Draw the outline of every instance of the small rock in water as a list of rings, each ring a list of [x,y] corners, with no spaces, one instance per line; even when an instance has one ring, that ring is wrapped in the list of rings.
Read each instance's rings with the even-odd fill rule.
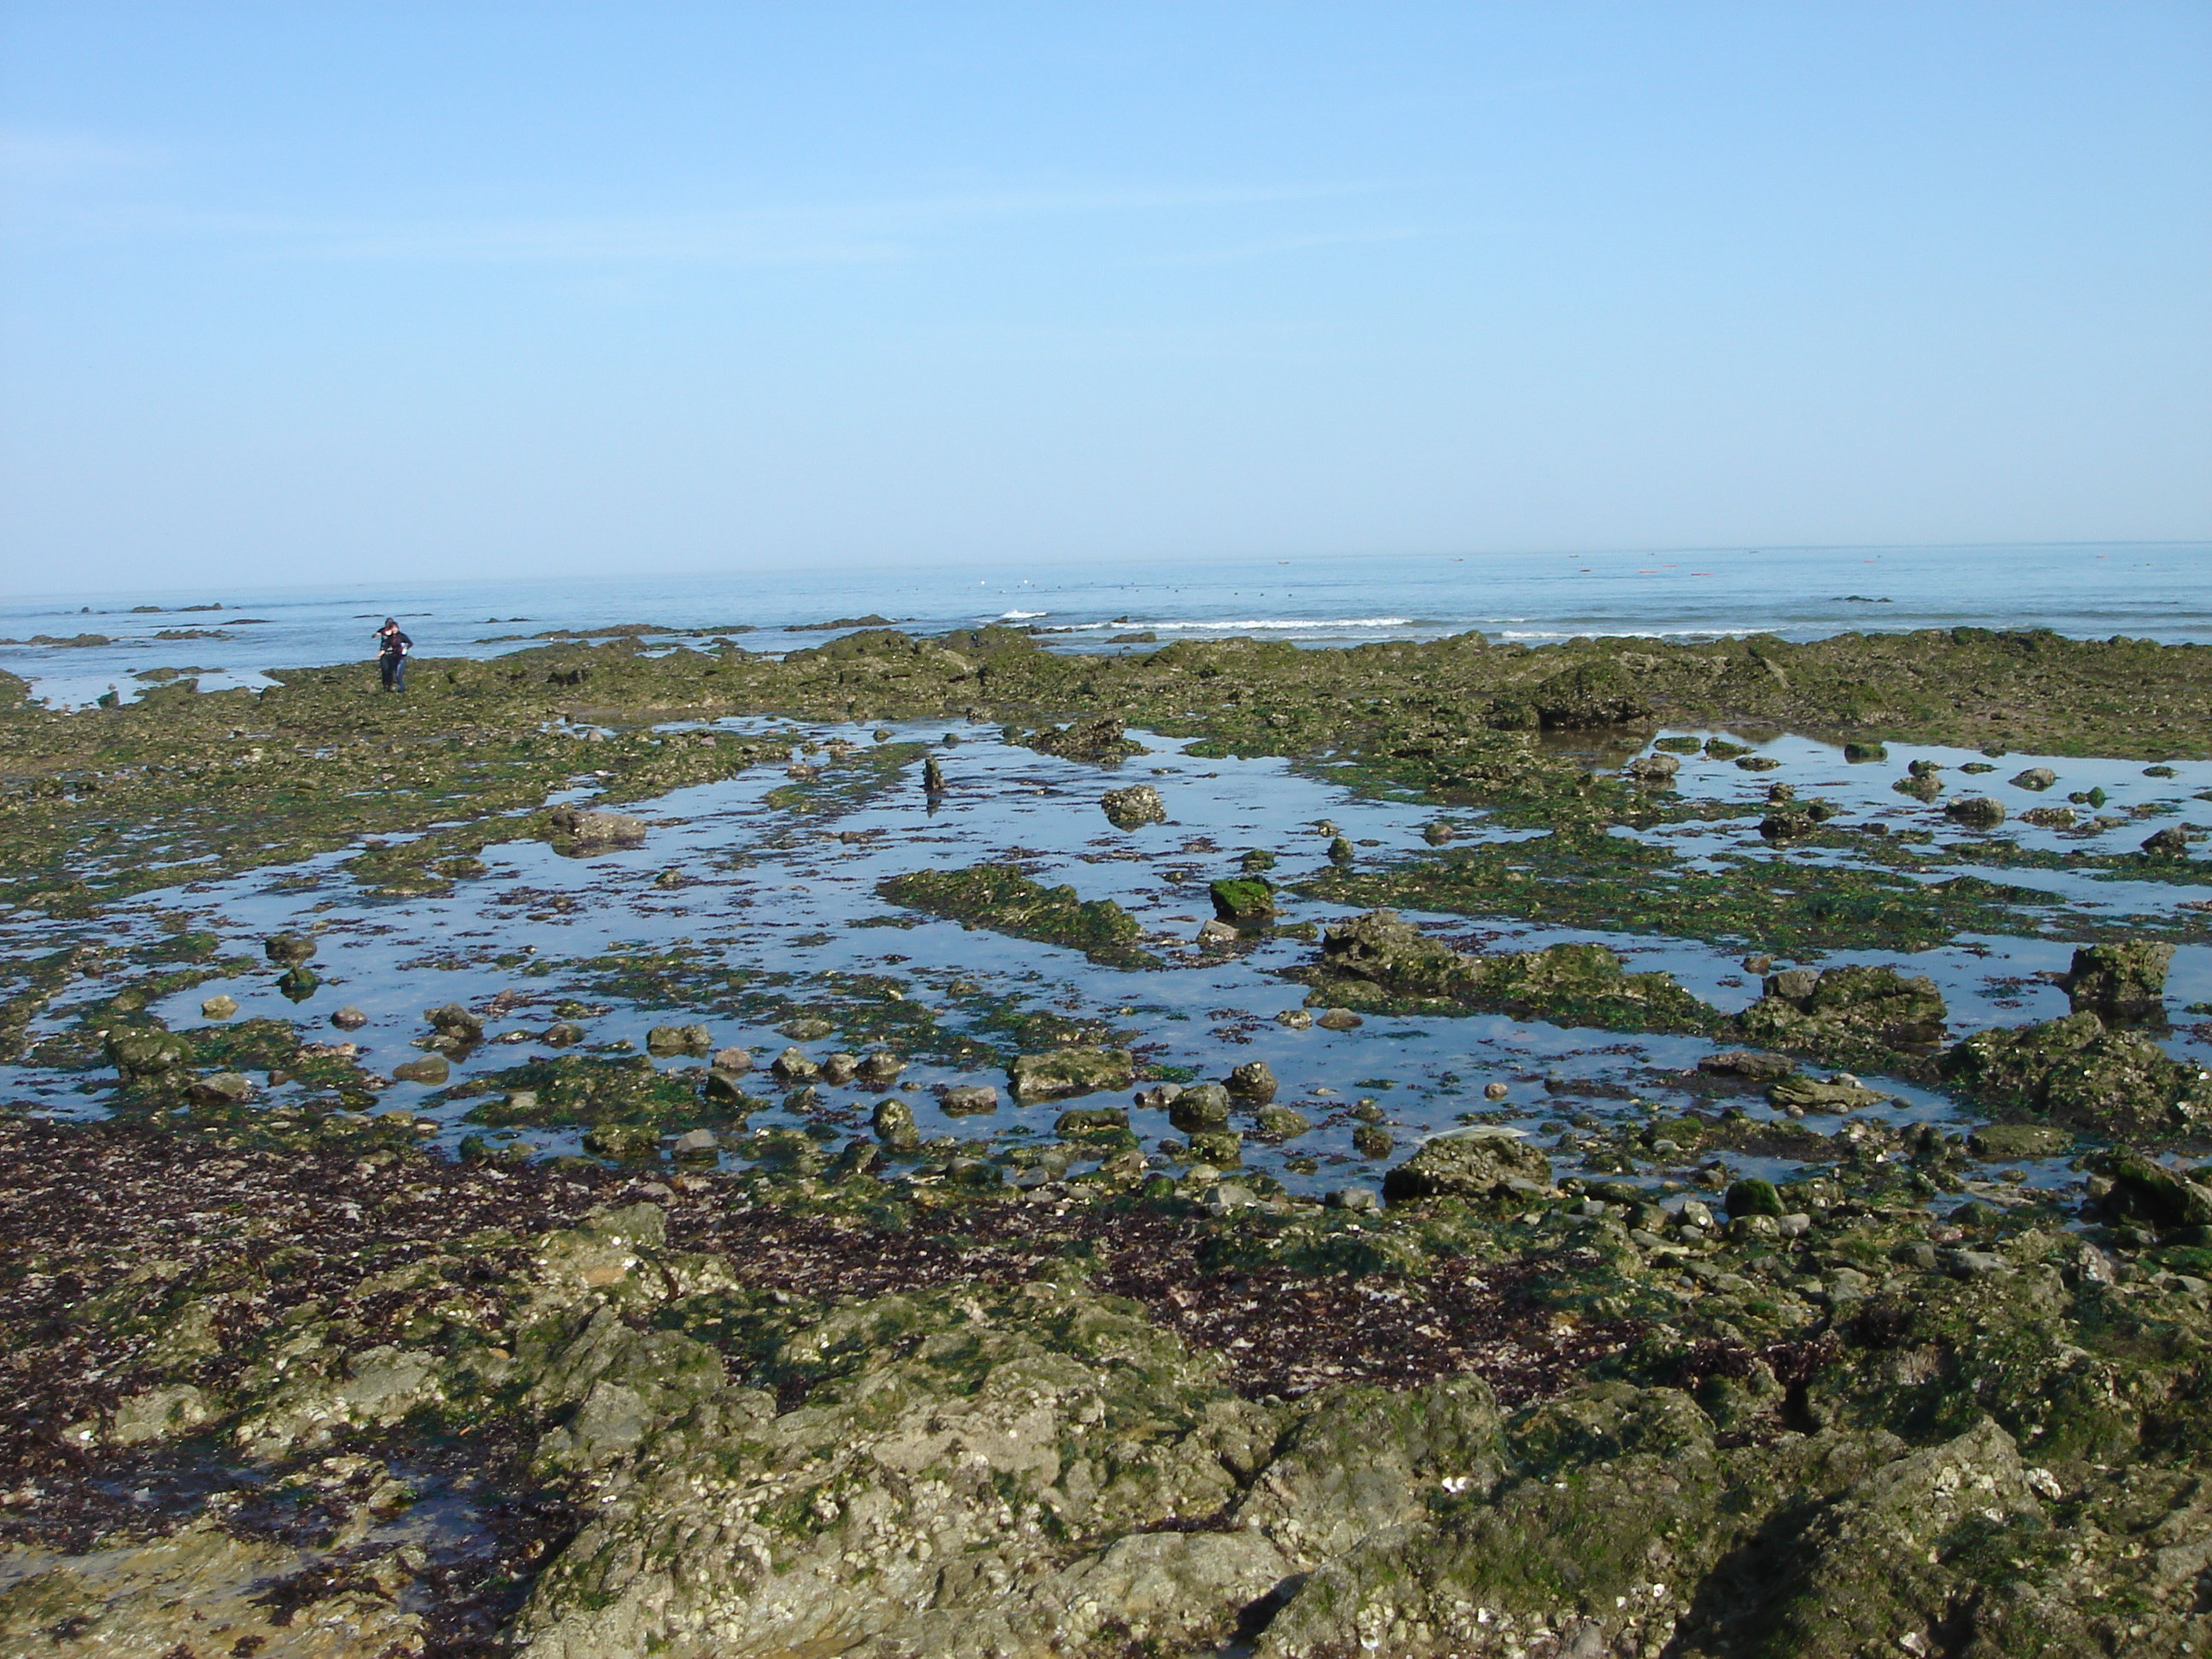
[[[1510,1086],[1503,1081],[1493,1081],[1485,1085],[1484,1093],[1486,1098],[1498,1100],[1505,1098],[1510,1094]]]
[[[458,1002],[424,1010],[423,1018],[437,1031],[465,1043],[481,1042],[484,1034],[483,1023],[480,1018]]]
[[[2167,826],[2154,832],[2141,843],[2141,850],[2145,855],[2154,858],[2172,857],[2186,857],[2188,850],[2188,835],[2180,826]]]
[[[369,1023],[368,1015],[356,1005],[347,1005],[334,1012],[330,1018],[330,1024],[337,1029],[349,1030],[361,1029]]]
[[[837,1052],[826,1056],[820,1063],[820,1077],[823,1082],[840,1086],[851,1083],[857,1073],[859,1063],[856,1056],[848,1052]]]
[[[799,1017],[778,1028],[779,1033],[796,1042],[816,1041],[831,1035],[835,1028],[830,1022],[814,1017]]]
[[[696,1128],[678,1136],[671,1150],[677,1158],[702,1158],[714,1156],[719,1152],[720,1142],[714,1132],[703,1128]]]
[[[1424,838],[1430,845],[1443,845],[1452,840],[1455,834],[1455,827],[1448,822],[1436,819],[1424,828]]]
[[[198,1079],[187,1090],[188,1097],[196,1103],[204,1104],[240,1104],[252,1098],[256,1091],[252,1080],[241,1073],[232,1072],[219,1072]]]
[[[1256,1103],[1264,1104],[1273,1100],[1279,1086],[1271,1069],[1265,1061],[1255,1060],[1243,1064],[1233,1069],[1226,1081],[1229,1092]]]
[[[2035,767],[2023,770],[2010,780],[2012,787],[2039,792],[2047,790],[2054,786],[2057,781],[2057,774],[2051,769],[2045,767]]]
[[[951,1086],[943,1091],[939,1102],[940,1109],[946,1115],[956,1116],[982,1115],[995,1112],[1000,1102],[999,1091],[990,1085],[963,1085]]]
[[[443,1055],[431,1054],[393,1066],[392,1075],[397,1080],[433,1085],[444,1084],[450,1076],[450,1064]]]
[[[1196,936],[1197,941],[1202,945],[1219,945],[1236,943],[1241,937],[1237,928],[1228,922],[1216,919],[1210,919],[1201,925]]]
[[[264,942],[264,955],[272,963],[289,967],[306,963],[315,956],[318,947],[315,940],[303,933],[288,931],[271,935]]]
[[[1364,1024],[1363,1018],[1346,1008],[1334,1007],[1327,1010],[1317,1018],[1316,1024],[1323,1029],[1337,1031],[1354,1030]]]
[[[1228,1090],[1218,1084],[1204,1083],[1183,1088],[1168,1103],[1170,1120],[1175,1127],[1187,1133],[1224,1127],[1229,1120],[1231,1103]]]
[[[778,1079],[788,1083],[811,1082],[821,1075],[821,1066],[794,1045],[787,1048],[772,1062],[771,1070]]]
[[[750,1049],[733,1046],[718,1050],[714,1053],[710,1062],[714,1069],[734,1075],[743,1074],[751,1068],[754,1058]]]
[[[1105,792],[1100,801],[1106,816],[1118,828],[1129,830],[1148,823],[1164,822],[1167,816],[1164,804],[1156,787],[1146,784],[1139,784]]]
[[[1353,1131],[1352,1140],[1355,1149],[1364,1157],[1378,1159],[1388,1156],[1395,1147],[1395,1137],[1388,1128],[1375,1123],[1364,1123]]]
[[[917,1149],[921,1143],[911,1109],[904,1102],[892,1098],[880,1101],[872,1113],[872,1125],[878,1139],[885,1147],[900,1152],[908,1152]]]
[[[886,1086],[896,1081],[904,1068],[904,1062],[887,1050],[877,1050],[870,1053],[859,1062],[855,1074],[861,1082],[872,1086]]]
[[[214,1020],[227,1020],[237,1013],[240,1006],[235,999],[227,994],[219,994],[204,1000],[201,1006],[201,1012],[204,1018]]]
[[[1278,1024],[1292,1030],[1304,1030],[1311,1028],[1315,1023],[1314,1016],[1308,1011],[1302,1009],[1285,1009],[1278,1012],[1274,1018]]]
[[[565,805],[552,808],[546,815],[546,823],[556,851],[572,851],[641,844],[646,837],[647,827],[642,819],[629,815]]]
[[[1946,816],[1971,827],[1985,829],[1996,827],[2005,820],[2006,810],[2002,803],[1989,796],[1966,796],[1953,800],[1944,809]]]
[[[1332,1189],[1325,1194],[1324,1202],[1326,1206],[1355,1212],[1377,1212],[1382,1208],[1382,1196],[1375,1188],[1354,1186]]]
[[[663,1057],[684,1054],[706,1055],[712,1048],[712,1033],[706,1025],[694,1024],[686,1026],[656,1026],[648,1030],[646,1045],[648,1054]]]
[[[687,878],[679,869],[669,868],[661,872],[655,877],[653,884],[657,888],[666,889],[679,888],[686,884]]]

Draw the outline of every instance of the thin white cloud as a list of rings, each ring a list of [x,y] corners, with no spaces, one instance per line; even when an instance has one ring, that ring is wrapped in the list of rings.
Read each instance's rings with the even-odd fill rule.
[[[1270,258],[1324,248],[1395,243],[1420,239],[1432,234],[1429,229],[1415,226],[1319,233],[1267,239],[1224,247],[1158,255],[1136,262],[1146,264],[1209,265]]]
[[[139,173],[168,165],[170,154],[158,148],[83,133],[0,129],[0,183],[14,190],[49,190],[120,175]]]
[[[982,189],[866,202],[716,211],[471,218],[466,220],[353,218],[213,212],[168,205],[86,203],[42,216],[49,227],[81,234],[214,239],[250,244],[271,255],[313,260],[508,264],[731,264],[869,263],[913,258],[933,236],[999,222],[1172,213],[1180,210],[1288,205],[1371,194],[1391,186],[1334,183],[1316,185]],[[1320,237],[1281,240],[1280,247],[1333,240]],[[1371,233],[1355,233],[1340,240],[1372,240]]]

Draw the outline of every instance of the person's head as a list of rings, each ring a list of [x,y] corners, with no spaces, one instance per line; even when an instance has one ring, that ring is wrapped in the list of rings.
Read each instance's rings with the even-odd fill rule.
[[[398,625],[395,618],[386,617],[379,631],[383,632],[396,631]]]

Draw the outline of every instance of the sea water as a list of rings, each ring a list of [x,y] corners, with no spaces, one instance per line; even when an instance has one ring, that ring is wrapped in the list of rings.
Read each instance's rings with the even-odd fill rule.
[[[540,635],[646,623],[773,653],[822,642],[822,623],[875,614],[920,633],[999,622],[1037,629],[1050,649],[1116,649],[1126,635],[1150,634],[1160,643],[1241,634],[1315,647],[1480,631],[1492,639],[1528,642],[1628,635],[1686,640],[1765,633],[1802,641],[1851,630],[1887,632],[1967,625],[2183,642],[2212,639],[2212,543],[2099,545],[1701,550],[1200,561],[791,568],[764,565],[683,575],[179,589],[96,598],[64,592],[0,599],[0,663],[55,706],[85,704],[110,691],[127,702],[160,670],[192,671],[204,690],[262,683],[261,670],[368,660],[374,628],[395,616],[424,656],[491,656],[527,647]],[[25,644],[40,635],[64,641],[98,635],[112,644]]]

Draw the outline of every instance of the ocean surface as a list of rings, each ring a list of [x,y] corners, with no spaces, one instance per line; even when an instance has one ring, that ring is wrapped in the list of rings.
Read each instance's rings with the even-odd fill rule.
[[[492,656],[532,644],[538,635],[642,623],[672,629],[673,640],[725,635],[748,650],[785,652],[830,636],[811,624],[873,614],[921,632],[998,622],[1038,628],[1048,647],[1074,651],[1118,648],[1119,636],[1150,632],[1159,642],[1243,634],[1317,646],[1480,631],[1494,640],[1538,643],[1580,636],[1636,635],[1687,640],[1763,633],[1802,641],[1847,631],[1902,631],[1934,627],[2047,628],[2076,637],[2133,636],[2172,642],[2212,641],[2212,544],[1726,550],[1006,566],[733,570],[722,574],[174,590],[94,599],[64,593],[0,599],[0,665],[55,706],[84,704],[111,690],[127,701],[163,670],[192,672],[204,690],[264,683],[259,670],[369,659],[373,629],[387,614],[398,617],[422,656]]]

